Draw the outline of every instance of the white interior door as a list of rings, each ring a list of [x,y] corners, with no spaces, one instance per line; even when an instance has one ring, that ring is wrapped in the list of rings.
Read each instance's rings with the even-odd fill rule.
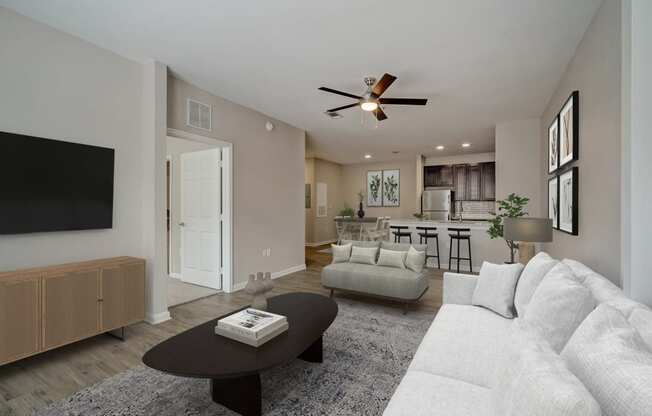
[[[181,204],[180,208],[181,250],[181,267],[182,281],[221,290],[221,205],[221,148],[181,154]]]

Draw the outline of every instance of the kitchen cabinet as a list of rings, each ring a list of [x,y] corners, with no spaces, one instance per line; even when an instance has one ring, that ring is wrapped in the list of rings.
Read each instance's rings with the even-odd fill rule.
[[[428,166],[424,168],[424,187],[449,187],[453,186],[453,174],[451,166]]]
[[[491,201],[495,200],[495,162],[485,162],[477,164],[460,164],[448,166],[426,166],[424,169],[424,187],[450,187],[455,191],[455,201]]]

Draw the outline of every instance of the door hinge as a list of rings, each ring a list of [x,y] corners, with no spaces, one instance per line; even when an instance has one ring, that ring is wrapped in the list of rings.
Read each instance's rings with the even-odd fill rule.
[[[218,167],[221,168],[223,167],[223,161],[221,160],[219,161],[218,162]]]

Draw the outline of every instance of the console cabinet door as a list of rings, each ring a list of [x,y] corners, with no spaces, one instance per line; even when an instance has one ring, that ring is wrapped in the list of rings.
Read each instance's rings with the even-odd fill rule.
[[[100,296],[101,306],[101,327],[103,332],[109,331],[123,326],[126,320],[125,313],[125,292],[124,271],[120,265],[103,268],[101,274],[101,292]]]
[[[35,354],[40,350],[40,293],[41,275],[18,275],[14,278],[10,277],[0,281],[0,364],[12,361]]]
[[[124,280],[125,293],[124,297],[125,313],[125,323],[130,324],[135,322],[139,322],[145,319],[145,261],[135,261],[122,265]]]
[[[99,308],[99,294],[100,268],[87,270],[81,270],[66,272],[54,272],[45,276],[43,280],[43,298],[42,302],[43,316],[43,349],[49,349],[95,335],[99,332],[100,313]]]

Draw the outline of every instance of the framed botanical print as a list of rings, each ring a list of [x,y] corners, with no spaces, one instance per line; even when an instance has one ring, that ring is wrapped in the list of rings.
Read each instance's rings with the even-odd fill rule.
[[[400,170],[383,170],[383,206],[388,207],[396,207],[400,206]]]
[[[564,105],[559,115],[559,168],[579,158],[579,91],[574,91],[570,96]]]
[[[382,171],[367,171],[367,193],[367,206],[371,207],[375,207],[382,206],[383,202]]]
[[[552,123],[549,127],[548,132],[548,173],[553,173],[558,169],[559,165],[559,115],[557,115]]]
[[[556,175],[548,180],[548,217],[552,219],[552,225],[554,229],[559,229],[559,179]]]
[[[579,180],[578,167],[573,167],[559,175],[559,230],[574,235],[578,235],[578,182]]]

